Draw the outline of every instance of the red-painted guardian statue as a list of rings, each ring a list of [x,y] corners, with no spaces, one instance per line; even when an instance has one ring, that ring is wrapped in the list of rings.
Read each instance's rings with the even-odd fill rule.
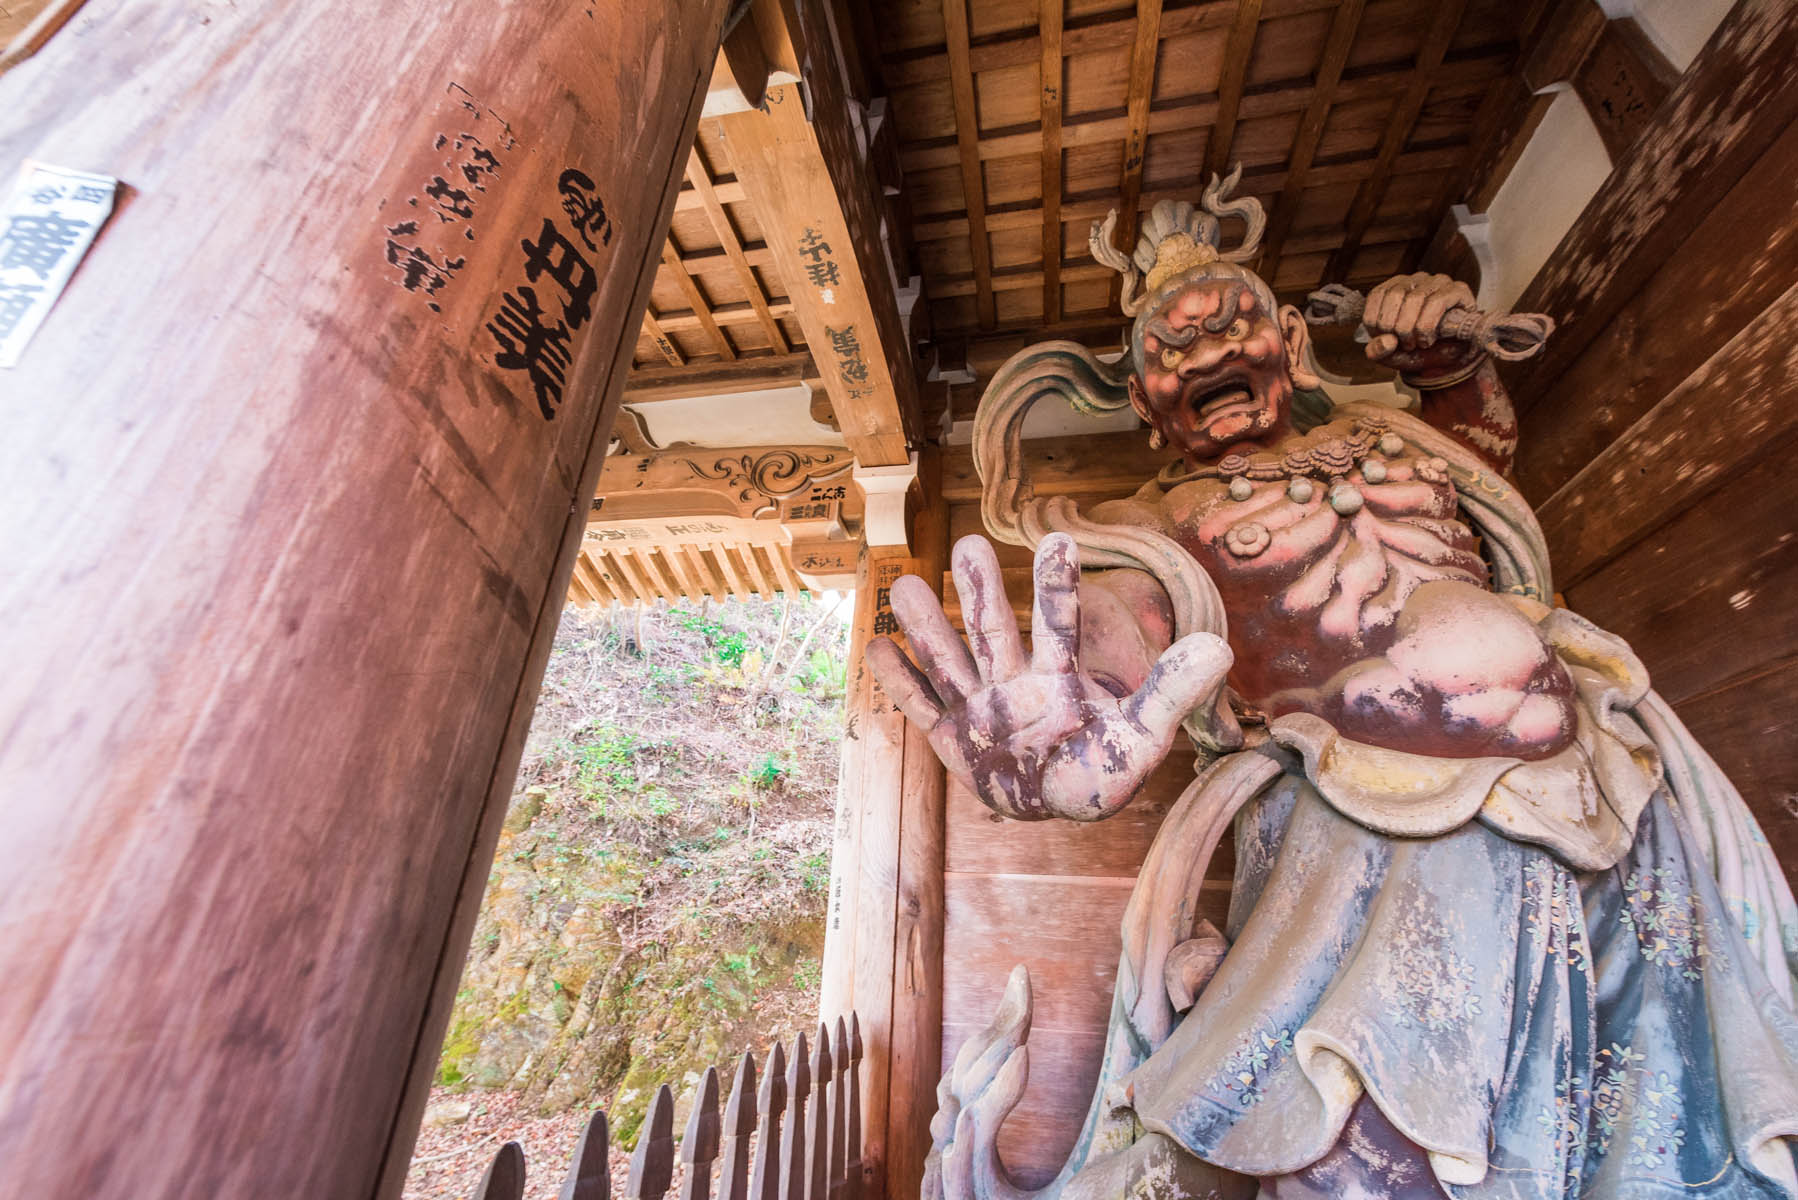
[[[1491,358],[1525,354],[1548,324],[1479,314],[1468,288],[1439,275],[1401,276],[1361,298],[1336,288],[1313,297],[1314,318],[1360,314],[1371,356],[1396,369],[1421,399],[1416,413],[1370,403],[1333,405],[1307,364],[1308,322],[1247,267],[1265,223],[1257,201],[1229,198],[1235,175],[1192,204],[1157,204],[1129,258],[1110,247],[1112,219],[1093,231],[1094,256],[1122,274],[1131,349],[1115,366],[1068,341],[1036,344],[1005,364],[982,400],[974,434],[988,531],[1037,551],[1031,649],[1025,654],[990,542],[970,536],[953,548],[965,642],[921,579],[901,578],[891,598],[919,665],[886,639],[869,650],[877,677],[954,773],[995,811],[1016,819],[1100,820],[1125,806],[1182,733],[1199,747],[1201,771],[1162,826],[1129,903],[1103,1072],[1079,1143],[1058,1178],[1036,1193],[1015,1186],[996,1152],[998,1129],[1025,1087],[1031,994],[1020,967],[991,1027],[965,1044],[942,1085],[924,1194],[932,1200],[1164,1197],[1791,1197],[1798,1122],[1798,907],[1741,798],[1661,699],[1627,644],[1552,602],[1551,573],[1535,517],[1506,480],[1516,426]],[[1130,498],[1079,511],[1066,499],[1034,499],[1019,464],[1022,420],[1042,399],[1097,413],[1129,405],[1179,458]],[[1207,860],[1234,821],[1238,866],[1225,930],[1193,917]],[[1219,245],[1223,218],[1247,224],[1239,247]]]

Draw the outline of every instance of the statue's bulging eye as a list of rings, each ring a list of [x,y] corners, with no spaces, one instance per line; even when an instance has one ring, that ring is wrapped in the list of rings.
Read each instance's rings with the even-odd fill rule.
[[[1161,351],[1160,360],[1163,369],[1171,371],[1177,367],[1184,356],[1184,352],[1181,348],[1169,347]]]
[[[1231,340],[1242,340],[1249,333],[1249,323],[1240,317],[1231,322],[1225,331],[1225,336]]]

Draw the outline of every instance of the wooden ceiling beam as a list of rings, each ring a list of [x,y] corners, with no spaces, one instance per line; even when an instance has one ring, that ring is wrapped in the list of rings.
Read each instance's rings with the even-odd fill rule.
[[[735,302],[714,308],[703,316],[692,311],[659,314],[658,321],[664,332],[687,332],[706,328],[707,321],[720,326],[758,323],[761,316],[747,302]],[[795,311],[791,301],[771,301],[769,311],[777,318],[792,315]]]
[[[1435,75],[1451,45],[1466,8],[1466,0],[1440,0],[1416,62],[1411,83],[1395,107],[1384,134],[1373,175],[1360,183],[1346,223],[1349,234],[1326,268],[1324,279],[1331,280],[1347,274],[1384,197],[1399,157],[1411,135],[1429,93]]]
[[[769,310],[768,300],[745,253],[737,232],[722,204],[718,199],[707,168],[696,145],[688,160],[686,176],[689,183],[699,195],[709,221],[719,239],[724,252],[731,262],[766,335],[777,353],[785,353],[790,346],[778,322]],[[682,270],[686,272],[687,264],[683,259]]]
[[[1061,129],[1062,119],[1062,87],[1065,67],[1061,40],[1063,0],[1041,0],[1039,25],[1041,54],[1039,63],[1040,113],[1042,145],[1041,164],[1043,299],[1043,321],[1051,323],[1060,320],[1061,298],[1060,270],[1063,238],[1061,203],[1063,190]]]
[[[714,180],[714,194],[720,203],[727,205],[747,202],[748,197],[743,185],[733,178],[720,177]],[[695,189],[690,186],[683,188],[676,196],[675,211],[689,211],[703,209],[706,203]]]
[[[1261,254],[1261,262],[1277,264],[1294,223],[1309,171],[1325,127],[1342,71],[1359,28],[1365,0],[1346,0],[1335,13],[1312,89],[1312,99],[1300,121],[1289,160],[1285,183],[1275,204]]]
[[[671,235],[664,244],[662,256],[663,265],[669,268],[676,282],[688,298],[692,315],[711,340],[719,354],[726,359],[736,358],[736,351],[713,317],[710,304],[692,277],[684,268],[678,248]],[[662,324],[667,329],[667,321]]]
[[[1510,67],[1512,56],[1509,51],[1459,60],[1452,67],[1432,72],[1431,83],[1445,98],[1481,94]],[[1150,135],[1199,129],[1219,122],[1220,98],[1200,97],[1151,109],[1147,128]],[[1410,68],[1376,72],[1340,81],[1334,99],[1337,104],[1402,95],[1415,80]],[[1242,96],[1238,118],[1275,116],[1304,111],[1311,104],[1313,87],[1307,85],[1269,89]],[[1121,142],[1128,131],[1128,116],[1115,115],[1062,120],[1062,138],[1065,149]],[[945,140],[915,143],[899,148],[903,170],[910,172],[957,166],[960,160],[958,143]],[[1041,130],[1026,130],[981,138],[978,145],[980,160],[1038,155],[1041,151]]]
[[[893,465],[907,461],[907,437],[917,406],[915,370],[899,316],[894,281],[879,242],[879,224],[868,209],[874,185],[849,130],[846,104],[833,103],[815,89],[811,116],[796,83],[770,89],[765,109],[720,117],[719,124],[736,173],[754,195],[754,208],[785,283],[793,316],[797,319],[849,446],[865,465]],[[817,71],[809,82],[820,85],[829,71]]]
[[[976,310],[981,326],[990,328],[996,321],[995,305],[988,279],[991,272],[990,244],[984,225],[985,190],[979,143],[978,112],[969,57],[969,30],[966,0],[941,0],[956,128],[956,142],[974,273],[977,281]]]
[[[1160,38],[1161,0],[1137,0],[1136,28],[1126,92],[1126,128],[1120,186],[1120,210],[1122,217],[1118,229],[1120,248],[1128,253],[1134,249],[1138,230],[1138,202],[1141,193],[1150,104],[1153,94]],[[1114,289],[1122,283],[1120,279],[1113,283]]]
[[[1208,144],[1206,161],[1209,173],[1221,175],[1229,170],[1231,149],[1248,67],[1261,14],[1262,0],[1241,0],[1228,39],[1218,92],[1217,113]]]
[[[773,389],[797,385],[814,372],[811,354],[802,351],[783,355],[742,358],[723,363],[711,362],[672,367],[652,367],[634,369],[627,378],[623,395],[623,404],[637,404],[672,399]]]
[[[852,126],[852,112],[863,112],[843,75],[843,54],[825,6],[760,0],[752,10],[763,44],[783,43],[788,50],[764,54],[772,64],[804,64],[804,81],[770,88],[761,109],[720,116],[717,127],[735,176],[748,195],[802,333],[849,448],[864,466],[894,466],[908,462],[911,441],[921,435],[916,362],[899,308],[899,280],[887,250],[888,212],[866,130]]]

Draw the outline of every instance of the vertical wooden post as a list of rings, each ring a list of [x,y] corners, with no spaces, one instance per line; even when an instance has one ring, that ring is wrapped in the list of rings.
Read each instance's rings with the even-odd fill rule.
[[[124,180],[116,211],[15,369],[1,373],[0,472],[10,497],[0,539],[0,782],[8,818],[0,848],[0,1152],[17,1195],[397,1196],[618,398],[717,48],[725,0],[668,6],[435,4],[281,0],[208,12],[168,0],[89,0],[79,22],[0,79],[0,178],[27,157]]]
[[[890,970],[893,990],[886,1114],[885,1194],[899,1200],[911,1200],[918,1195],[931,1142],[929,1124],[936,1109],[936,1086],[941,1075],[946,773],[923,731],[908,723],[905,728],[897,873],[896,921]],[[948,560],[948,508],[942,497],[941,453],[931,450],[920,455],[920,485],[925,501],[913,524],[921,575],[940,591]]]
[[[862,1087],[864,1196],[914,1197],[921,1175],[940,1060],[943,794],[942,768],[922,735],[915,735],[865,667],[865,650],[872,637],[898,633],[885,592],[901,574],[916,574],[940,589],[946,562],[947,511],[941,500],[941,468],[934,450],[920,452],[921,506],[912,523],[916,556],[877,551],[866,553],[858,569],[856,611],[851,630],[850,681],[843,770],[840,779],[821,1008],[825,1017],[854,1009],[862,1022],[866,1048]],[[888,1185],[887,1170],[895,1162],[902,1170]],[[895,1136],[902,1149],[888,1153]]]

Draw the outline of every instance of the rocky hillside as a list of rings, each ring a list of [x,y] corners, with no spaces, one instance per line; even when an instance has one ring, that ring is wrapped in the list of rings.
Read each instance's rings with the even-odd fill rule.
[[[753,601],[596,616],[569,609],[561,624],[442,1056],[431,1122],[417,1152],[408,1198],[467,1194],[492,1151],[444,1154],[466,1114],[482,1115],[503,1088],[504,1111],[539,1115],[606,1107],[617,1144],[633,1145],[645,1104],[661,1081],[683,1090],[708,1065],[726,1066],[738,1053],[815,1020],[832,810],[841,736],[846,637],[839,613],[801,596],[792,603]]]

